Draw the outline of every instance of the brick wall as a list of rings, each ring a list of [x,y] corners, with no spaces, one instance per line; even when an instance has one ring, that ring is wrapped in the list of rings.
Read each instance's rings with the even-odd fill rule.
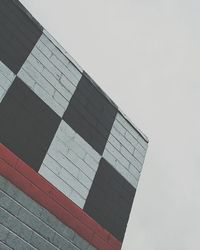
[[[0,20],[3,24],[0,29],[0,142],[17,157],[26,163],[26,167],[34,170],[35,174],[45,179],[82,211],[87,214],[90,221],[96,221],[100,228],[112,235],[112,240],[119,247],[124,237],[129,216],[141,173],[148,145],[148,139],[120,110],[116,104],[107,96],[95,82],[59,44],[31,15],[17,0],[1,0],[0,5]],[[112,249],[116,248],[105,239],[101,249],[105,249],[105,243]]]
[[[103,156],[107,161],[111,163],[114,168],[131,184],[136,188],[137,188],[138,183],[147,148],[147,142],[141,138],[141,135],[135,130],[133,126],[130,125],[120,113],[118,113],[115,120],[105,148]]]
[[[62,121],[49,148],[39,172],[42,175],[66,195],[72,199],[79,207],[83,208],[86,199],[94,178],[98,165],[100,159],[100,155],[89,145],[66,123]]]
[[[15,77],[15,75],[5,64],[0,61],[0,103],[11,85]]]
[[[66,250],[66,249],[75,250],[81,249],[82,250],[96,250],[90,244],[71,229],[65,225],[47,210],[34,201],[4,178],[0,176],[0,249],[4,250],[8,249],[31,250],[35,249],[44,250],[46,249],[51,250],[61,249]]]
[[[46,34],[48,34],[46,31],[45,34],[43,33],[20,70],[18,76],[48,105],[61,117],[66,109],[80,79],[82,74],[56,46],[53,41],[51,41]]]
[[[46,209],[61,222],[78,234],[82,238],[86,240],[89,244],[95,247],[100,250],[119,250],[121,246],[120,241],[115,238],[110,232],[106,230],[102,227],[85,212],[70,199],[61,192],[53,185],[40,175],[4,146],[0,143],[0,172],[2,177],[4,177],[0,179],[0,190],[5,191],[4,188],[5,180],[7,180],[8,185],[8,189],[11,190],[11,194],[16,187],[21,190],[25,194],[34,201],[42,208]],[[16,200],[20,202],[20,197],[18,195],[14,194]],[[3,200],[1,207],[4,207],[5,203]],[[4,223],[4,216],[2,219],[2,223]],[[37,226],[33,229],[37,231]],[[16,245],[16,249],[18,249],[18,245]],[[33,207],[35,206],[33,203]]]

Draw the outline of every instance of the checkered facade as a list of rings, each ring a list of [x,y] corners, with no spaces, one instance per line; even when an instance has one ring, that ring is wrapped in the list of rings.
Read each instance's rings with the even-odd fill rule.
[[[0,0],[0,23],[4,23],[0,28],[0,142],[8,148],[22,160],[47,180],[82,209],[100,225],[122,242],[139,179],[147,148],[148,140],[123,114],[88,75],[49,34],[16,0]]]

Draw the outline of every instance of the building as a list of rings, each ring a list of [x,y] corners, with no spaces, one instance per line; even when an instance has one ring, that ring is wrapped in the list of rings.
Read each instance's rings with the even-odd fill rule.
[[[53,250],[57,249],[86,250],[98,249],[103,250],[120,249],[124,236],[135,193],[138,183],[148,144],[148,138],[132,124],[113,102],[77,63],[31,15],[17,0],[0,0],[0,7],[0,144],[0,249],[27,249]]]

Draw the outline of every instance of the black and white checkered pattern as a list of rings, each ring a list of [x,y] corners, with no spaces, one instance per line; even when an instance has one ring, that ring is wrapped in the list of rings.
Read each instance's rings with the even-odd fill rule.
[[[122,241],[124,235],[135,192],[147,149],[147,138],[128,121],[115,105],[71,57],[30,15],[16,0],[9,1],[1,0],[0,5],[0,20],[1,24],[0,33],[0,141],[9,148],[18,156],[48,180],[105,228]]]

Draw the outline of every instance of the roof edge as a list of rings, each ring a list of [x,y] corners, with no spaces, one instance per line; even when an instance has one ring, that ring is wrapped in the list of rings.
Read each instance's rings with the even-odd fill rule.
[[[90,76],[87,72],[83,70],[83,75],[90,80],[90,81],[97,90],[103,95],[104,95],[104,96],[111,104],[112,105],[117,108],[118,111],[129,124],[136,130],[145,141],[145,142],[149,143],[149,140],[147,136],[134,124],[128,116],[124,114],[124,113],[114,101],[105,93],[102,89]]]

